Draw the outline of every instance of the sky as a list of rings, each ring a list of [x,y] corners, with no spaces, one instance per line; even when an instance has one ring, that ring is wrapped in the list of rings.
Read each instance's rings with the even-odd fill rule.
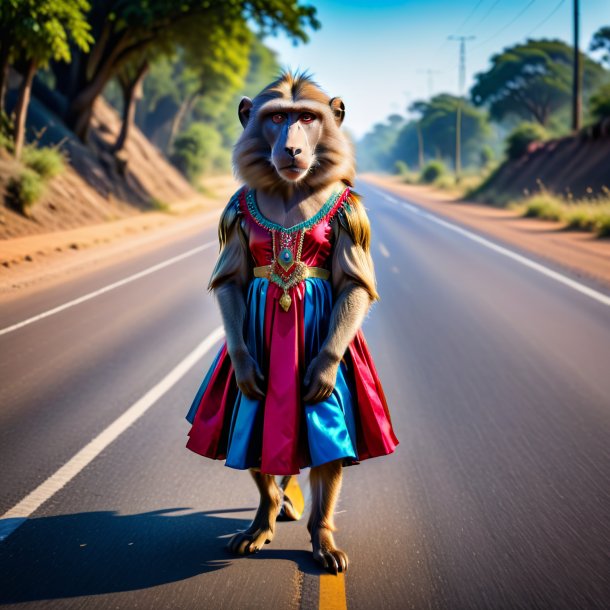
[[[458,93],[458,72],[459,42],[448,40],[449,36],[475,36],[466,46],[466,89],[472,85],[474,75],[489,68],[491,56],[518,42],[524,42],[529,38],[558,38],[571,44],[573,35],[572,22],[573,0],[383,0],[366,2],[362,0],[301,0],[301,4],[314,4],[323,28],[310,33],[310,43],[296,46],[284,36],[266,39],[266,44],[277,52],[280,63],[285,68],[309,70],[330,96],[341,96],[346,106],[345,127],[359,138],[374,125],[394,113],[405,115],[407,106],[412,102],[441,92]],[[587,51],[593,33],[603,25],[610,25],[610,0],[580,0],[580,49]]]

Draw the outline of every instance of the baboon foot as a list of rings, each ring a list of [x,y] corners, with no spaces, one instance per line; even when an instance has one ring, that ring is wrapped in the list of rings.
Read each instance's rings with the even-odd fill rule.
[[[274,532],[270,527],[266,528],[252,527],[252,526],[243,532],[239,532],[232,536],[227,545],[227,549],[234,554],[243,555],[251,554],[260,551],[263,546],[270,543],[274,536]]]
[[[269,543],[273,540],[275,529],[276,520],[281,508],[281,499],[279,495],[268,503],[264,502],[260,505],[256,515],[250,526],[244,532],[239,532],[232,536],[228,543],[227,547],[230,552],[240,555],[245,555],[255,553],[261,550],[265,544]]]
[[[313,557],[324,569],[333,574],[337,574],[341,572],[346,572],[348,568],[348,557],[345,552],[336,547],[333,536],[331,531],[325,528],[320,528],[312,532],[312,537]]]

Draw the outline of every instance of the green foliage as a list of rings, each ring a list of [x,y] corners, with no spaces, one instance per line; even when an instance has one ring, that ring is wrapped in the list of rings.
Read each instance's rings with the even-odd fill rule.
[[[525,154],[532,143],[544,140],[548,138],[548,133],[539,123],[523,122],[510,133],[506,140],[506,153],[509,159],[513,160],[517,159]]]
[[[201,174],[212,169],[221,149],[221,137],[213,127],[202,123],[192,123],[185,131],[179,134],[174,143],[174,152],[172,156],[172,162],[188,177],[191,182],[196,182]]]
[[[594,232],[597,237],[607,237],[610,233],[610,198],[607,193],[595,199],[577,200],[578,201],[564,199],[546,191],[531,196],[515,206],[521,209],[523,216],[563,222],[569,228]]]
[[[399,160],[395,161],[394,166],[394,173],[400,176],[405,176],[409,174],[409,167],[405,161],[399,159]]]
[[[507,117],[514,116],[546,126],[553,114],[570,101],[573,53],[572,47],[559,40],[529,40],[524,44],[517,44],[492,57],[492,67],[487,71],[476,75],[476,82],[471,91],[472,99],[476,105],[485,105],[489,107],[490,114],[493,119],[499,121]],[[605,75],[602,67],[582,53],[583,69],[583,87],[585,92],[589,92],[601,83]]]
[[[601,87],[591,96],[590,101],[591,114],[595,119],[599,120],[610,117],[610,82]]]
[[[48,180],[62,173],[65,168],[65,160],[63,155],[55,148],[37,148],[33,146],[26,146],[23,151],[21,158],[22,162],[29,168],[36,172],[43,180]]]
[[[479,154],[480,156],[480,164],[482,168],[487,168],[494,162],[495,155],[494,151],[492,147],[488,145],[482,146]]]
[[[436,160],[432,160],[425,165],[421,173],[420,182],[427,184],[432,184],[439,180],[445,175],[447,171],[445,165],[440,161]]]
[[[7,201],[10,207],[27,216],[35,203],[42,195],[44,191],[44,181],[38,173],[31,169],[25,168],[16,175],[10,178],[7,185]]]
[[[603,51],[602,61],[608,66],[610,67],[610,26],[603,26],[594,33],[590,46],[590,50],[594,52],[597,51]]]
[[[461,112],[461,138],[463,165],[474,165],[478,163],[479,152],[491,133],[487,120],[486,113],[476,108],[464,99],[448,94],[439,94],[426,101],[418,101],[411,105],[411,111],[421,114],[420,125],[427,157],[438,157],[454,160],[455,154],[456,128],[458,107]]]
[[[558,221],[562,219],[563,211],[561,203],[557,198],[552,196],[547,193],[542,193],[529,197],[524,203],[524,209],[523,216],[528,217],[536,217],[548,220]]]
[[[357,151],[359,167],[364,170],[389,170],[393,165],[394,158],[393,152],[399,133],[392,124],[378,123],[358,142]]]
[[[86,16],[90,6],[87,0],[3,0],[3,8],[0,18],[2,29],[11,33],[1,43],[9,46],[11,56],[14,61],[18,58],[34,62],[38,66],[44,67],[52,60],[70,62],[72,57],[72,44],[86,52],[93,40],[90,32],[91,28]]]

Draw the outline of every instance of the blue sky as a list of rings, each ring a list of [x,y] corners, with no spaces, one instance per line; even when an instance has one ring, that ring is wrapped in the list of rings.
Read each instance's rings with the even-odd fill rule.
[[[329,94],[342,96],[347,108],[345,126],[360,138],[374,123],[384,120],[391,113],[405,114],[405,109],[409,102],[428,97],[430,82],[426,70],[436,71],[432,76],[432,93],[458,91],[458,43],[446,40],[449,35],[472,35],[477,37],[467,45],[466,62],[466,86],[471,87],[475,73],[488,69],[490,56],[517,42],[522,42],[529,38],[556,38],[572,42],[572,0],[406,0],[380,0],[376,2],[357,0],[300,0],[316,6],[322,29],[312,33],[309,44],[294,46],[284,37],[266,39],[266,44],[277,51],[282,65],[286,67],[308,69]],[[603,25],[610,25],[610,0],[581,0],[581,50],[587,49],[593,33]]]

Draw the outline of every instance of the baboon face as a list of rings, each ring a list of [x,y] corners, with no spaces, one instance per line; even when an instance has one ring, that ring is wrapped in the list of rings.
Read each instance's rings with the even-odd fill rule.
[[[234,150],[234,162],[238,175],[251,187],[271,190],[299,188],[303,184],[314,190],[339,179],[351,184],[354,171],[353,153],[349,142],[340,129],[346,111],[340,98],[329,98],[308,76],[284,74],[281,78],[267,87],[252,100],[244,97],[239,106],[238,114],[244,131]]]
[[[270,146],[271,154],[270,160],[281,179],[291,182],[297,182],[303,178],[315,163],[315,151],[322,132],[322,122],[320,117],[301,104],[291,107],[269,108],[261,118],[262,132],[263,136]]]

